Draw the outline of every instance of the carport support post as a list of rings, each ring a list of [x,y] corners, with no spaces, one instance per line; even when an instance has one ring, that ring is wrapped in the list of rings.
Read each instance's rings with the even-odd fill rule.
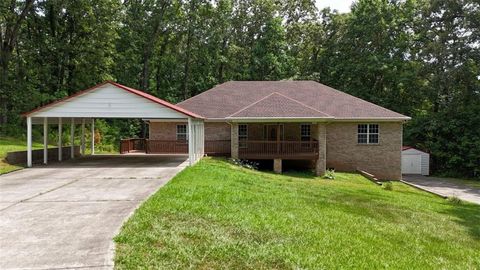
[[[194,154],[193,135],[193,127],[191,118],[188,118],[188,142],[189,160],[189,164],[192,165],[194,164]]]
[[[58,120],[58,161],[62,161],[62,128],[62,120],[61,116]]]
[[[74,118],[71,118],[71,139],[70,154],[70,158],[73,159],[74,157],[74,141],[75,125]]]
[[[48,163],[48,118],[45,117],[43,120],[43,142],[44,146],[43,153],[43,163],[46,164]]]
[[[86,119],[82,118],[81,131],[81,154],[84,155],[85,155],[85,120]]]
[[[96,119],[92,118],[91,127],[91,155],[94,155],[95,153],[95,120]]]
[[[32,167],[32,121],[31,117],[27,117],[27,165],[28,167]]]

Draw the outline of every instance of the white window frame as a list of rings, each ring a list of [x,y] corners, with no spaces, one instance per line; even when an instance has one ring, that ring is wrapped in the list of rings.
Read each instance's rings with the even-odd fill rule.
[[[378,124],[358,124],[357,127],[357,144],[364,145],[375,145],[379,144],[380,140],[380,125]],[[370,130],[370,126],[372,125],[376,125],[377,127],[377,132],[375,133],[371,133]],[[370,135],[374,135],[376,134],[377,136],[377,142],[370,142]],[[359,139],[359,135],[362,135],[366,135],[366,142],[360,142]],[[359,128],[361,125],[365,125],[366,127],[366,132],[362,132],[362,133],[359,132]]]
[[[239,124],[238,127],[238,140],[239,148],[246,148],[247,146],[245,142],[246,141],[248,140],[248,125],[246,124]],[[245,134],[241,134],[241,126],[244,126],[245,128]]]
[[[311,124],[307,123],[305,123],[300,125],[300,140],[303,141],[311,141],[312,136],[311,133]],[[303,134],[303,128],[304,126],[308,126],[308,134],[309,132],[308,136],[307,136]],[[308,137],[308,140],[303,140],[303,138],[307,138]]]
[[[188,125],[186,124],[177,124],[176,127],[176,140],[179,141],[188,141]],[[185,133],[181,132],[179,132],[179,127],[181,126],[185,126]],[[183,140],[179,139],[179,135],[183,135],[185,136],[185,140]]]

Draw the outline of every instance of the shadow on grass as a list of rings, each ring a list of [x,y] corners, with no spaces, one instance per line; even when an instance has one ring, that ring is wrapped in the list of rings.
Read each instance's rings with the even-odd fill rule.
[[[290,171],[283,172],[283,175],[291,177],[301,178],[306,179],[314,179],[318,177],[311,171],[292,171],[294,170]]]
[[[451,208],[441,213],[445,213],[457,217],[456,222],[461,225],[467,228],[469,232],[476,240],[480,240],[480,205],[469,203],[463,202],[459,204],[449,202],[453,205]]]

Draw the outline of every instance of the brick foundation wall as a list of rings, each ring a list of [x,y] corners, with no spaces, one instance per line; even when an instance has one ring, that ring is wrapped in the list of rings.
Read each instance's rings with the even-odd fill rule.
[[[397,180],[401,179],[401,158],[402,136],[402,123],[398,122],[385,123],[379,122],[379,144],[375,145],[362,145],[357,143],[357,127],[359,123],[331,123],[327,125],[327,168],[334,168],[340,171],[355,171],[358,169],[374,174],[378,179]]]

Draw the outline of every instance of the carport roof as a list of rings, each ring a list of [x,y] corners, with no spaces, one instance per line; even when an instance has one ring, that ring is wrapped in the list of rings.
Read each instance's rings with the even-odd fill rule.
[[[145,99],[161,105],[180,113],[186,116],[196,118],[202,119],[203,117],[199,115],[185,109],[154,96],[146,93],[140,90],[134,89],[118,83],[111,81],[106,81],[92,87],[78,92],[74,94],[53,102],[43,106],[38,107],[31,111],[23,113],[22,116],[26,117],[33,116],[33,114],[58,104],[62,102],[69,101],[74,98],[94,91],[107,84],[115,86],[128,92],[132,93]]]

